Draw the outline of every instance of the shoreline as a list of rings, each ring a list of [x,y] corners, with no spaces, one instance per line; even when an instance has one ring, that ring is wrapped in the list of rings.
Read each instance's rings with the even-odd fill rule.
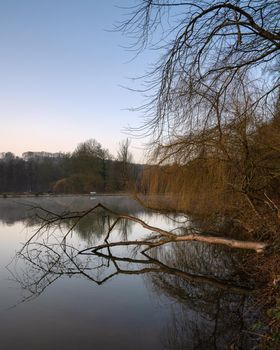
[[[72,196],[81,197],[90,197],[111,196],[129,196],[132,194],[122,192],[118,193],[114,192],[115,193],[101,193],[89,194],[91,193],[85,194],[76,194],[78,193],[72,194],[67,194],[47,193],[2,193],[0,194],[0,198],[4,199],[11,198],[28,198],[49,197],[74,197]]]

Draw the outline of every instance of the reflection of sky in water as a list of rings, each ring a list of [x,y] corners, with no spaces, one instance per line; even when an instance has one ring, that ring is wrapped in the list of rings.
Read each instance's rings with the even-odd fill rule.
[[[130,349],[195,349],[224,349],[227,343],[233,341],[242,345],[244,349],[251,349],[252,345],[241,327],[246,327],[253,315],[248,311],[248,302],[245,296],[223,290],[212,285],[191,281],[187,278],[182,278],[172,270],[159,273],[152,273],[137,275],[120,274],[99,286],[81,274],[61,276],[37,297],[28,302],[20,303],[15,307],[7,309],[20,301],[29,292],[21,290],[20,284],[15,282],[11,274],[5,267],[9,263],[25,241],[34,231],[30,211],[14,202],[0,199],[0,219],[2,223],[0,227],[1,246],[0,263],[0,330],[1,348],[6,349]],[[236,273],[233,263],[237,262],[238,253],[223,248],[195,243],[187,243],[179,245],[170,245],[154,252],[153,256],[177,271],[232,280],[237,284],[243,282],[240,274]],[[106,228],[106,222],[95,215],[87,219],[67,238],[67,243],[82,249],[94,244],[102,244]],[[129,211],[153,226],[158,226],[164,229],[172,229],[178,225],[171,217],[143,212],[138,204],[124,197],[104,198],[104,205],[116,207],[122,212]],[[38,199],[37,203],[55,211],[64,210],[71,207],[75,210],[85,209],[93,205],[89,198],[62,197],[53,199]],[[132,239],[141,239],[149,232],[137,223],[126,223],[122,220],[113,232],[111,240]],[[33,278],[42,273],[40,269],[28,270],[28,263],[20,259],[16,267],[17,276],[25,286],[31,283]],[[125,248],[118,247],[111,251],[116,255],[139,258],[140,254]],[[88,272],[102,278],[114,270],[114,265],[110,262],[110,268]],[[142,264],[120,263],[122,269],[139,270]],[[89,258],[91,267],[98,263],[93,256]],[[9,266],[10,272],[15,272],[13,262]],[[42,235],[40,242],[46,240]]]

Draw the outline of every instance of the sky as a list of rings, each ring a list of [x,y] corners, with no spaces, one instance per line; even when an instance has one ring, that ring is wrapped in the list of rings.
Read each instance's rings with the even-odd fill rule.
[[[153,54],[140,55],[133,60],[134,54],[125,48],[128,44],[128,38],[119,32],[113,31],[114,25],[126,18],[127,11],[121,7],[130,5],[136,1],[128,0],[0,0],[0,122],[1,127],[0,152],[10,151],[18,155],[27,151],[72,152],[79,143],[91,138],[96,139],[115,156],[120,141],[127,137],[125,130],[128,126],[138,127],[142,121],[140,112],[130,112],[129,108],[136,107],[143,103],[143,97],[122,87],[137,88],[138,83],[130,79],[144,74],[148,66],[154,59]],[[143,143],[148,140],[138,140],[132,139],[131,150],[136,161],[144,161],[142,150]]]

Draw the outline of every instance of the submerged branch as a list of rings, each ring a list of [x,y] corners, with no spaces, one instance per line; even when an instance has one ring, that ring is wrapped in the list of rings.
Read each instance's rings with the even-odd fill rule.
[[[140,218],[126,214],[122,214],[114,211],[100,203],[97,204],[97,205],[89,209],[89,210],[61,215],[55,214],[54,218],[48,216],[44,221],[42,227],[51,226],[55,223],[71,219],[76,219],[78,223],[83,218],[98,209],[102,209],[116,218],[113,224],[109,228],[104,244],[95,247],[87,248],[88,252],[90,250],[94,251],[114,246],[131,245],[145,245],[149,247],[144,250],[146,251],[154,247],[172,242],[193,241],[201,242],[211,244],[218,244],[234,248],[249,250],[253,250],[259,253],[263,252],[267,247],[267,244],[262,242],[246,241],[217,236],[212,236],[190,232],[190,234],[184,235],[179,235],[174,233],[148,224]],[[115,225],[120,219],[123,219],[138,223],[144,228],[151,231],[151,236],[145,240],[126,241],[110,243],[108,241],[111,232]],[[63,239],[65,241],[70,232],[75,228],[76,224],[74,224],[67,232]],[[36,233],[27,241],[27,245],[36,235]],[[41,211],[45,211],[42,207]],[[37,232],[41,232],[39,228]]]
[[[23,277],[16,273],[12,276],[31,294],[22,301],[30,300],[39,295],[51,284],[62,276],[81,276],[99,285],[104,283],[117,275],[131,275],[162,274],[185,281],[189,285],[208,285],[218,290],[231,292],[246,295],[252,293],[252,289],[241,285],[233,279],[205,273],[194,273],[189,265],[184,266],[178,265],[161,257],[161,252],[165,251],[169,254],[171,249],[181,246],[180,242],[193,241],[214,244],[221,244],[232,248],[251,249],[260,252],[266,247],[266,243],[242,241],[193,233],[181,235],[155,227],[136,217],[115,212],[100,203],[88,210],[72,213],[55,214],[51,217],[49,211],[45,218],[41,215],[43,221],[41,228],[48,230],[70,218],[76,220],[70,222],[70,228],[63,233],[59,225],[61,237],[57,235],[54,230],[49,234],[43,235],[43,231],[39,228],[24,245],[17,255],[15,263],[26,260],[28,269]],[[91,213],[95,212],[98,208],[104,211],[103,215],[110,216],[113,220],[108,220],[108,225],[102,243],[82,250],[74,244],[70,242],[71,238],[69,234],[80,220]],[[121,219],[137,222],[152,233],[143,238],[127,240],[109,241],[111,235]],[[127,246],[127,251],[121,250],[124,255],[118,256],[114,249]],[[165,247],[164,250],[153,250],[160,247]],[[165,246],[172,243],[172,246]],[[192,248],[189,253],[192,254]]]

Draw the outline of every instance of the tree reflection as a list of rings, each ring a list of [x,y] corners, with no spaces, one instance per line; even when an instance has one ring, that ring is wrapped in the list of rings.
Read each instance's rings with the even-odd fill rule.
[[[257,339],[251,339],[246,332],[252,321],[252,312],[249,294],[244,290],[234,288],[234,284],[246,286],[250,285],[252,281],[246,280],[244,274],[234,267],[233,263],[237,261],[238,256],[231,255],[220,247],[198,244],[187,248],[180,245],[174,245],[166,251],[156,252],[166,264],[173,266],[178,265],[182,271],[196,271],[197,275],[204,274],[214,276],[230,287],[225,289],[220,284],[210,283],[198,283],[194,280],[188,280],[169,274],[152,274],[146,277],[152,287],[159,295],[163,294],[176,301],[172,308],[171,316],[168,323],[165,327],[161,337],[164,349],[229,349],[229,344],[238,344],[243,349],[252,349]],[[189,254],[183,254],[184,248]]]
[[[252,313],[249,308],[252,283],[238,267],[241,253],[230,250],[230,248],[198,242],[175,242],[157,246],[150,245],[149,239],[138,241],[129,240],[134,228],[135,223],[100,210],[90,214],[77,221],[74,215],[63,222],[58,222],[54,225],[47,225],[45,231],[41,231],[28,240],[9,268],[24,292],[22,302],[31,300],[39,296],[51,285],[60,278],[74,276],[87,279],[96,284],[101,285],[118,275],[142,275],[156,294],[168,296],[168,300],[175,300],[168,323],[163,329],[161,339],[164,349],[227,349],[230,344],[238,344],[244,349],[252,349],[254,342],[245,331],[251,322]],[[94,240],[96,246],[88,249]],[[116,241],[108,244],[109,237]],[[145,246],[149,245],[149,251]]]
[[[23,222],[30,227],[41,222],[36,215],[36,210],[33,208],[44,208],[56,213],[64,213],[68,211],[82,211],[92,206],[96,202],[101,202],[105,205],[108,206],[114,210],[119,210],[123,212],[128,212],[132,214],[140,213],[144,211],[143,207],[138,202],[127,196],[96,196],[93,201],[90,196],[64,196],[36,197],[8,198],[6,199],[0,198],[0,222],[10,225],[19,222]]]

